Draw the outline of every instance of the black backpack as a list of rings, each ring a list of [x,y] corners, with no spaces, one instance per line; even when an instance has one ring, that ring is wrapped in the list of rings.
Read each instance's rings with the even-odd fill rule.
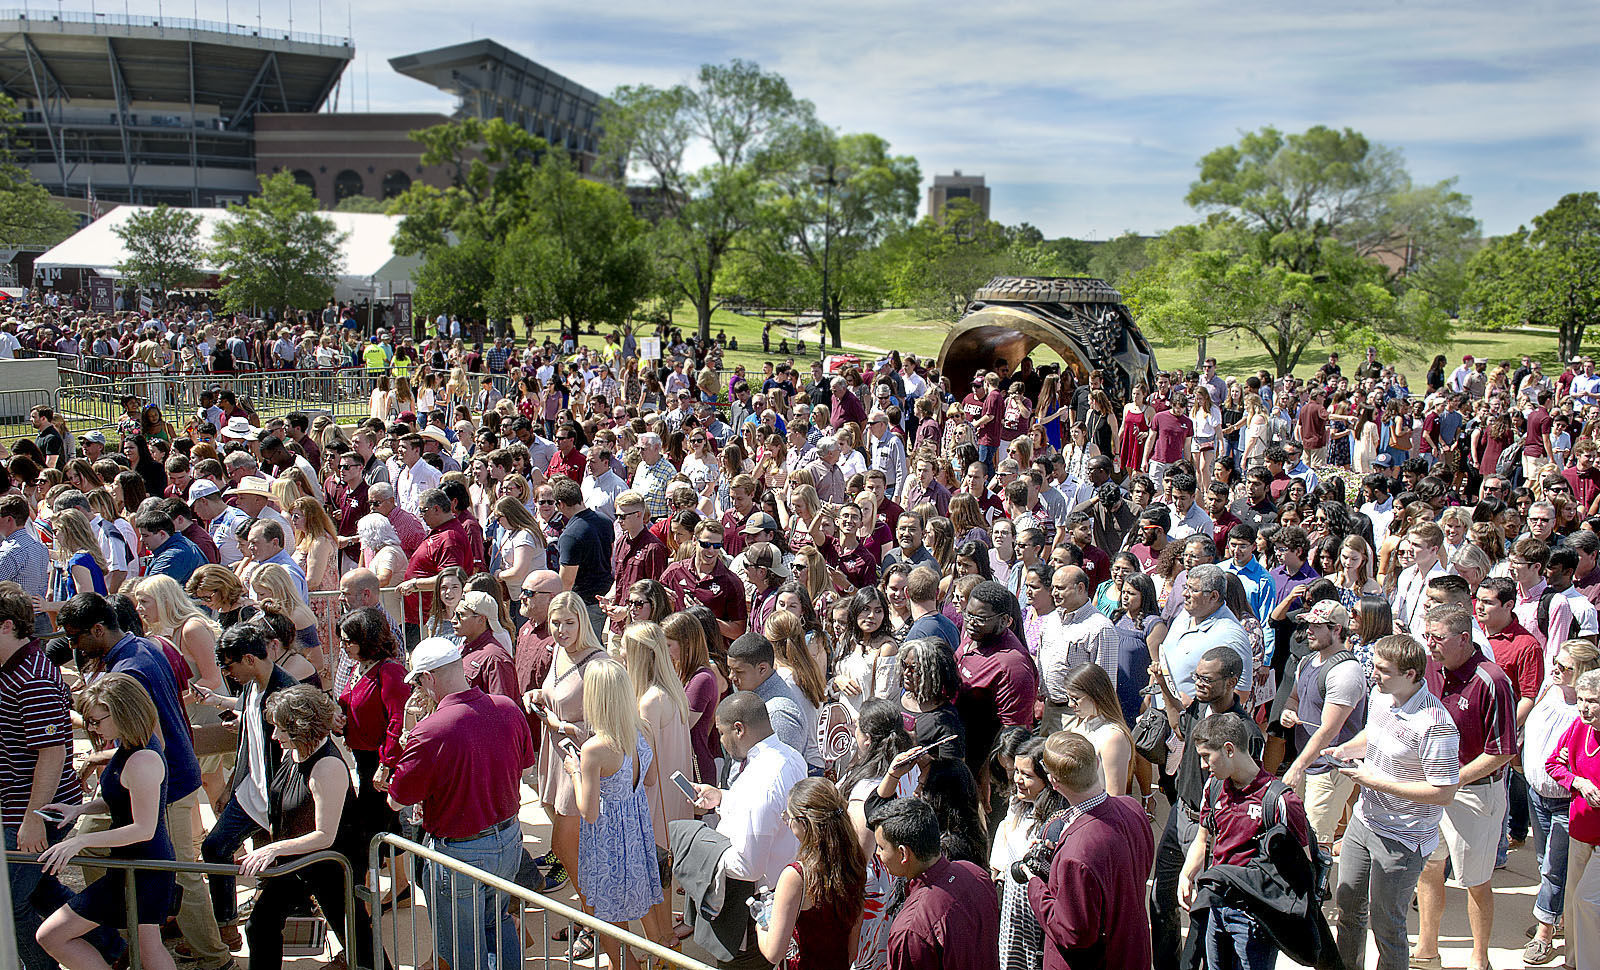
[[[1333,863],[1331,854],[1321,846],[1307,821],[1309,883],[1319,900],[1325,901],[1331,898],[1330,877]],[[1257,846],[1267,846],[1269,832],[1280,825],[1287,832],[1287,820],[1282,810],[1282,796],[1291,789],[1279,778],[1272,778],[1263,795],[1262,806],[1261,831],[1257,841]],[[1214,807],[1221,792],[1222,781],[1214,778],[1208,781],[1203,803]]]

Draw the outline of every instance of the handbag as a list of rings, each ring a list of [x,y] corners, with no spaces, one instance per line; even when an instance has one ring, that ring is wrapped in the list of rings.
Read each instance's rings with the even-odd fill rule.
[[[1157,765],[1161,764],[1166,760],[1167,742],[1171,734],[1171,727],[1164,710],[1154,703],[1155,690],[1147,690],[1153,700],[1150,706],[1138,716],[1131,732],[1132,745],[1137,753],[1146,760]]]

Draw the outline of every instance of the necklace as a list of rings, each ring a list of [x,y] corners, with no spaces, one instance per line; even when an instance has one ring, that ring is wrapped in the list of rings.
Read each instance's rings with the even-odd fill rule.
[[[1584,757],[1593,757],[1600,753],[1600,736],[1592,727],[1590,733],[1590,737],[1584,741]],[[1595,747],[1591,749],[1590,744],[1591,740],[1595,742]]]

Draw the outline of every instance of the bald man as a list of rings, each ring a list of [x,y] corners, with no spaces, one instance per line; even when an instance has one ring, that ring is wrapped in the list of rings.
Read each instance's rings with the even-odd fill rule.
[[[547,625],[549,607],[552,597],[564,589],[559,573],[547,569],[533,571],[525,578],[516,608],[523,621],[517,634],[513,659],[521,696],[541,686],[552,665],[554,642]],[[543,723],[530,711],[530,728],[534,730],[535,746],[539,744],[540,734],[536,726]]]

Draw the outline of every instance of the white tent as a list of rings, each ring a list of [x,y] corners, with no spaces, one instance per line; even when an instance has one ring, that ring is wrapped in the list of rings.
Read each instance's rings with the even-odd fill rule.
[[[402,217],[379,214],[332,212],[318,213],[332,221],[343,236],[341,246],[344,268],[336,287],[336,300],[370,296],[384,299],[396,293],[410,292],[412,275],[420,264],[420,256],[398,256],[391,243]],[[116,267],[125,257],[124,245],[114,229],[125,224],[136,212],[147,211],[151,207],[120,205],[35,259],[35,269],[70,268],[90,270],[103,277],[119,277]],[[216,226],[229,215],[223,207],[186,209],[200,217],[201,271],[207,274],[220,274],[220,267],[213,265],[207,256]]]

